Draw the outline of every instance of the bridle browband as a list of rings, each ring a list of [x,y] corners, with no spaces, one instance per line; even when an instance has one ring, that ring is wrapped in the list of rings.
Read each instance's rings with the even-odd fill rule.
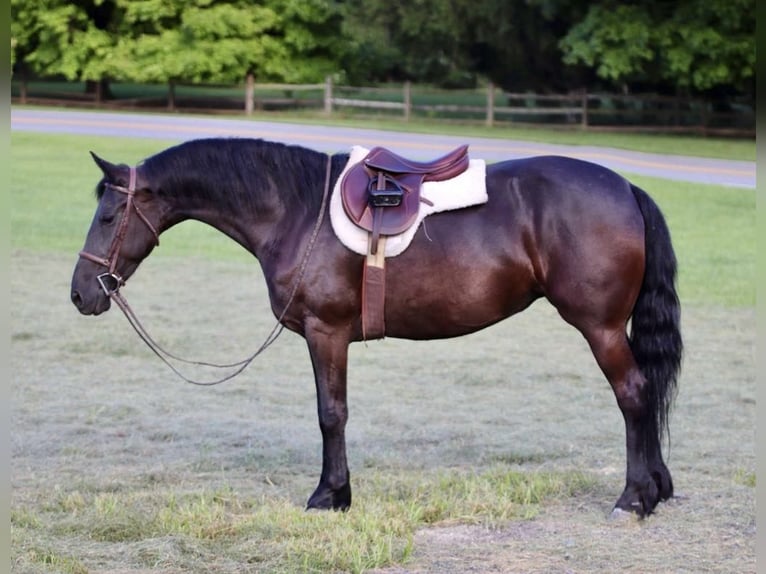
[[[124,297],[120,292],[120,288],[125,284],[125,280],[115,272],[119,251],[127,231],[129,215],[132,208],[152,232],[156,245],[159,245],[159,234],[134,201],[136,181],[136,169],[131,166],[128,188],[111,184],[105,184],[110,188],[126,194],[128,198],[118,229],[106,257],[99,257],[83,250],[78,255],[83,258],[106,267],[108,271],[96,277],[104,293],[118,305],[135,331],[144,342],[175,374],[188,383],[201,386],[211,386],[230,380],[242,372],[249,364],[278,338],[284,328],[282,322],[299,288],[320,229],[323,222],[329,196],[332,167],[332,156],[328,155],[325,181],[322,200],[318,216],[299,268],[297,277],[287,301],[273,328],[259,348],[248,357],[238,362],[224,364],[187,360],[165,350],[152,338],[140,322]],[[168,360],[173,359],[182,363],[219,368],[237,368],[234,372],[214,381],[206,382],[196,381],[186,377]],[[106,285],[107,280],[113,285]]]
[[[106,187],[127,195],[127,200],[118,228],[106,257],[100,257],[83,250],[79,252],[80,257],[101,265],[107,268],[107,272],[98,275],[97,279],[104,293],[108,296],[118,292],[120,288],[125,282],[122,277],[115,272],[118,259],[118,255],[126,235],[131,212],[135,211],[136,215],[144,222],[151,232],[155,242],[155,246],[159,246],[159,234],[153,225],[140,209],[134,200],[136,191],[136,167],[130,167],[129,174],[129,183],[127,188],[115,184],[105,183]]]

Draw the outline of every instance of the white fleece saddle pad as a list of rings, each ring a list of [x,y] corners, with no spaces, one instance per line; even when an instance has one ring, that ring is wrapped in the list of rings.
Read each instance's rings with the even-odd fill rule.
[[[438,182],[424,182],[421,189],[421,196],[433,204],[420,201],[420,208],[415,224],[400,234],[387,236],[385,247],[385,257],[391,257],[400,254],[408,247],[423,220],[427,215],[438,212],[458,209],[487,202],[488,198],[486,188],[486,165],[484,160],[471,159],[468,168],[461,174],[449,180]],[[340,241],[347,247],[358,254],[367,255],[368,232],[355,224],[347,215],[343,207],[340,192],[340,183],[348,170],[368,154],[369,149],[359,146],[353,146],[346,166],[335,184],[330,201],[330,218],[333,229]]]

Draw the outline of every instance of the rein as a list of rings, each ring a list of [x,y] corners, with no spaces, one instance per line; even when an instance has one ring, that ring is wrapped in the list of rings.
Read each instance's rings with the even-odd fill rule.
[[[119,226],[106,257],[102,258],[82,250],[78,256],[107,267],[108,271],[96,277],[105,294],[120,308],[130,324],[141,339],[175,374],[188,383],[200,386],[210,386],[219,384],[238,376],[259,355],[277,339],[284,329],[282,322],[297,293],[324,218],[329,194],[332,163],[332,156],[328,156],[324,189],[319,213],[299,268],[297,277],[287,301],[274,326],[262,344],[249,356],[243,360],[227,364],[221,364],[184,359],[166,350],[153,339],[137,317],[125,298],[120,292],[120,288],[125,284],[125,280],[115,272],[118,254],[126,234],[131,208],[148,227],[154,236],[155,244],[159,246],[159,234],[134,201],[136,181],[136,167],[130,167],[130,180],[128,188],[107,183],[110,188],[127,195],[127,203]],[[187,364],[220,368],[232,368],[237,367],[235,371],[219,379],[207,382],[196,381],[185,376],[171,363],[170,359]]]

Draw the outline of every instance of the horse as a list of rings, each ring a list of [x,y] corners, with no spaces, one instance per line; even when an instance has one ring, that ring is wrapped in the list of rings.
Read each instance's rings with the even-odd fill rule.
[[[413,340],[431,340],[468,335],[522,311],[539,298],[549,300],[563,320],[581,332],[612,390],[624,421],[626,445],[625,487],[611,511],[646,517],[673,495],[673,482],[661,450],[669,431],[669,414],[675,400],[683,350],[676,283],[677,263],[668,226],[658,205],[646,192],[604,166],[570,157],[550,155],[511,159],[486,165],[486,203],[430,215],[404,252],[386,260],[385,297],[385,336]],[[262,266],[272,310],[280,325],[302,336],[308,345],[316,390],[318,419],[322,440],[322,465],[318,484],[306,503],[306,509],[348,510],[352,501],[345,437],[347,417],[347,358],[350,343],[364,341],[361,308],[364,257],[342,245],[327,220],[327,190],[343,171],[350,154],[327,154],[304,147],[259,139],[223,138],[190,140],[165,149],[133,166],[112,163],[90,152],[102,175],[96,187],[97,207],[71,280],[71,300],[82,315],[97,315],[108,310],[114,295],[159,242],[160,233],[184,221],[195,220],[209,224],[251,252]]]

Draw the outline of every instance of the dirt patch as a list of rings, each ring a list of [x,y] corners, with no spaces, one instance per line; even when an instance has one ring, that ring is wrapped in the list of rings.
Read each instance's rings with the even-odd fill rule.
[[[537,518],[493,529],[478,525],[458,525],[438,526],[418,531],[415,540],[415,551],[409,562],[402,566],[373,570],[377,574],[426,574],[466,572],[488,574],[598,573],[615,571],[636,573],[663,574],[670,572],[742,572],[755,573],[754,548],[755,524],[753,518],[754,506],[745,514],[739,514],[742,508],[714,509],[688,499],[666,502],[655,516],[643,521],[631,517],[614,521],[597,511],[557,506],[549,507]],[[690,527],[694,518],[702,520],[701,524]]]

